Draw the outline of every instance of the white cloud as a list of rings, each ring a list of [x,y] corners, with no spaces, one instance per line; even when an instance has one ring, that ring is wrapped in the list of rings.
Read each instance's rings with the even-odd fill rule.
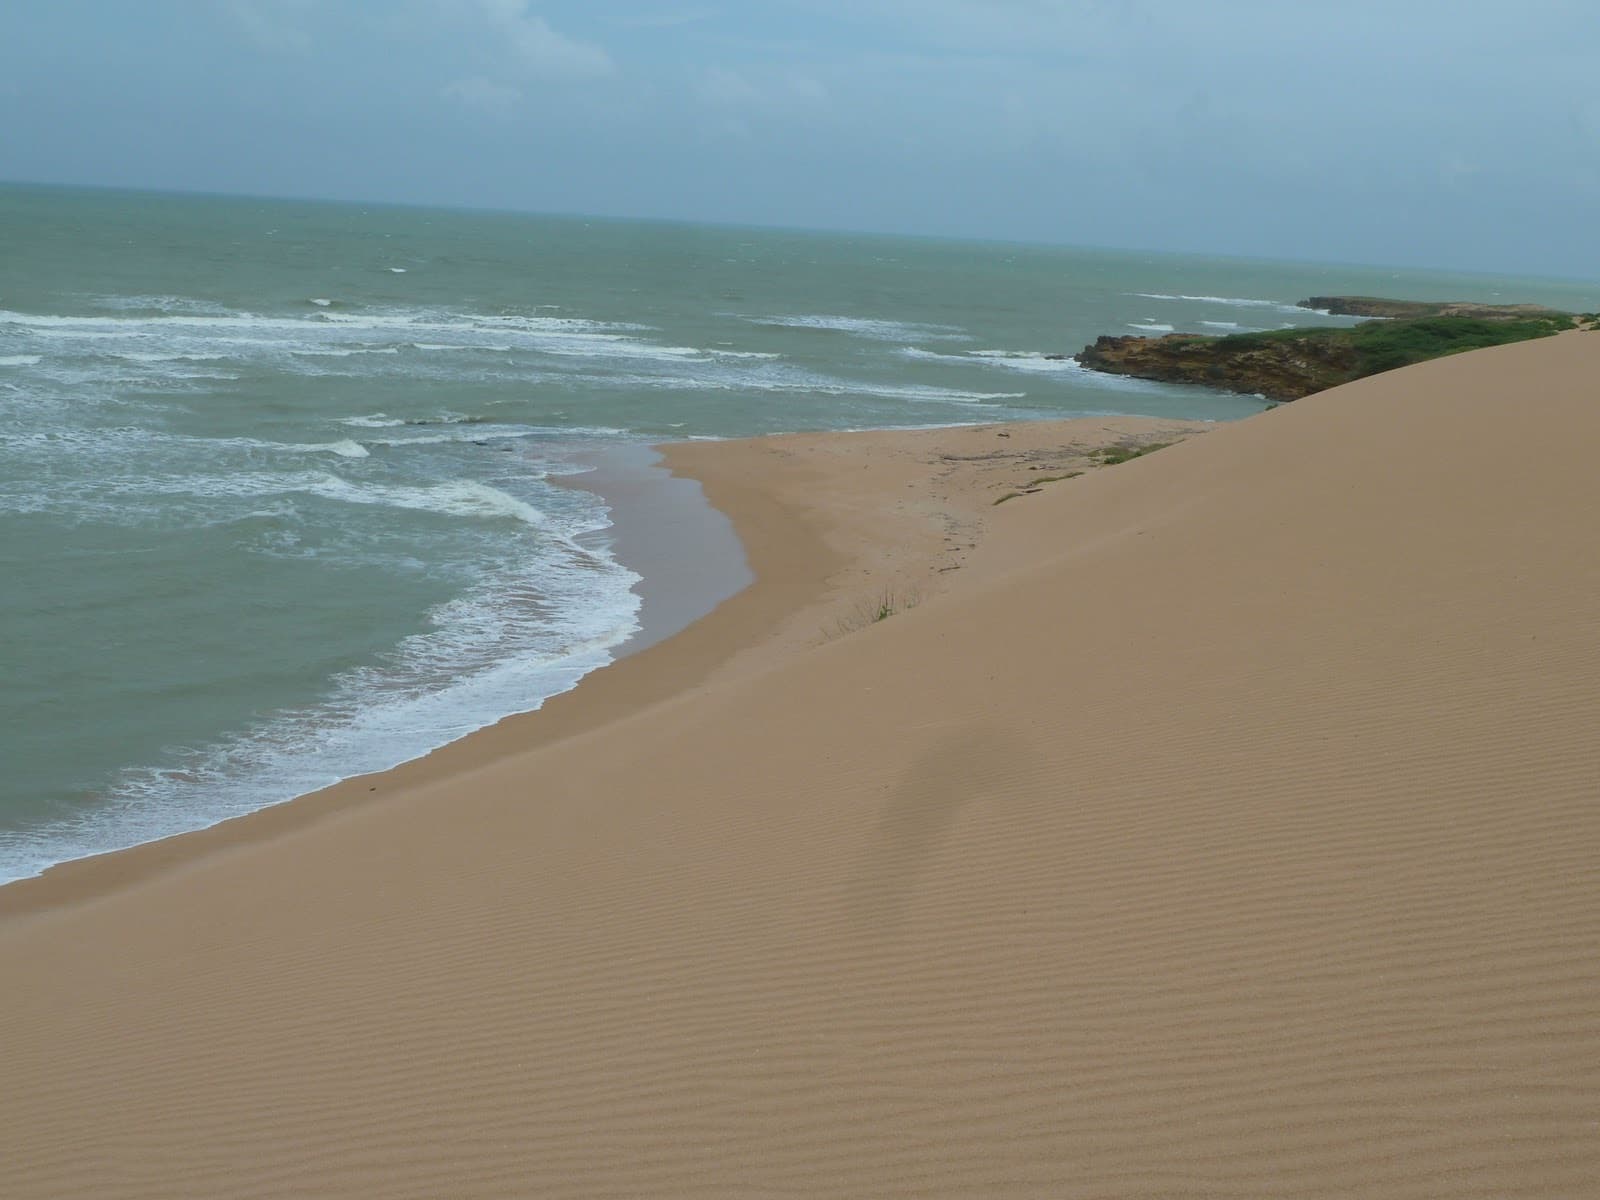
[[[639,30],[650,29],[667,29],[702,23],[713,19],[720,15],[719,10],[711,8],[692,9],[626,17],[611,17],[607,19],[610,24],[619,28]]]
[[[441,97],[457,102],[467,107],[498,113],[507,112],[522,99],[523,92],[515,87],[501,85],[481,76],[475,76],[451,81],[440,90]]]
[[[302,53],[311,48],[311,37],[296,22],[296,18],[305,12],[308,6],[303,0],[230,0],[225,10],[232,19],[239,32],[259,49],[273,53]]]
[[[575,79],[611,76],[616,73],[616,64],[601,46],[566,36],[553,29],[544,18],[529,11],[528,0],[479,0],[479,5],[494,31],[527,69],[539,76]]]
[[[1483,165],[1456,151],[1448,151],[1440,154],[1438,161],[1438,174],[1442,183],[1452,186],[1470,183],[1485,170]]]
[[[701,135],[714,140],[748,140],[757,136],[758,127],[775,121],[811,123],[827,106],[830,98],[827,89],[813,77],[795,70],[768,70],[756,75],[720,67],[705,70],[693,86],[693,97],[701,104],[703,116],[698,125]]]
[[[781,71],[764,76],[759,83],[753,82],[748,75],[724,68],[711,68],[702,75],[695,88],[695,94],[701,102],[711,106],[748,109],[758,107],[810,107],[826,103],[829,97],[826,88],[813,77],[797,71]]]
[[[761,95],[744,76],[737,72],[721,68],[712,68],[701,78],[696,87],[697,96],[707,104],[722,106],[739,106],[753,104],[759,101]]]

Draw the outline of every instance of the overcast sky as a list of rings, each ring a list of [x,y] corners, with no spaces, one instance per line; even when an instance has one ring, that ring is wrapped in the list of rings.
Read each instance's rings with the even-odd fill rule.
[[[1600,278],[1600,4],[1576,0],[741,0],[9,0],[0,33],[0,179],[425,203],[945,235]]]

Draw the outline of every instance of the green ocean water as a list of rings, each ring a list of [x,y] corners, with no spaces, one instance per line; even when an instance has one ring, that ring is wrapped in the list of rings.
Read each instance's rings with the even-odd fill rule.
[[[1119,413],[1230,420],[1261,410],[1259,399],[1101,377],[1061,358],[1105,332],[1222,331],[1341,321],[1291,307],[1311,293],[1529,301],[1600,310],[1600,285],[1038,247],[469,212],[0,186],[0,613],[0,880],[29,875],[52,863],[198,827],[411,757],[558,692],[609,659],[638,625],[637,575],[609,551],[610,514],[596,496],[551,482],[575,470],[574,449],[611,442]]]

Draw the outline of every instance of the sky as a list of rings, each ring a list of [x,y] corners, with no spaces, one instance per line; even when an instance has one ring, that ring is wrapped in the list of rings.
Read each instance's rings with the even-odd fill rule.
[[[0,44],[0,179],[459,206],[963,237],[1600,279],[1600,5],[1576,0],[742,0],[8,0]]]

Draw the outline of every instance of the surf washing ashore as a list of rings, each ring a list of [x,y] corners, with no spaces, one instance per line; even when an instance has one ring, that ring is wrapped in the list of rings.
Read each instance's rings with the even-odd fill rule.
[[[755,581],[688,629],[594,673],[572,692],[417,762],[190,836],[78,863],[0,889],[0,978],[7,980],[0,1149],[14,1196],[1032,1195],[1581,1196],[1600,1172],[1594,1113],[1600,913],[1592,883],[1600,773],[1592,710],[1600,685],[1592,543],[1600,334],[1573,333],[1423,363],[1228,424],[1126,418],[675,443],[664,459],[733,521]],[[1539,429],[1539,455],[1505,452]]]
[[[1113,414],[1224,422],[1262,410],[1259,398],[1100,376],[1061,356],[1108,329],[1162,326],[1195,331],[1351,321],[1295,308],[1297,297],[1338,292],[1523,298],[1569,308],[1596,307],[1581,285],[1006,246],[218,198],[8,187],[0,190],[0,511],[8,644],[0,720],[8,771],[0,782],[0,880],[30,877],[52,865],[211,825],[409,759],[540,703],[738,587],[734,566],[696,583],[719,518],[680,492],[675,523],[657,520],[649,475],[643,448],[664,439],[727,438],[782,431],[947,425]]]

